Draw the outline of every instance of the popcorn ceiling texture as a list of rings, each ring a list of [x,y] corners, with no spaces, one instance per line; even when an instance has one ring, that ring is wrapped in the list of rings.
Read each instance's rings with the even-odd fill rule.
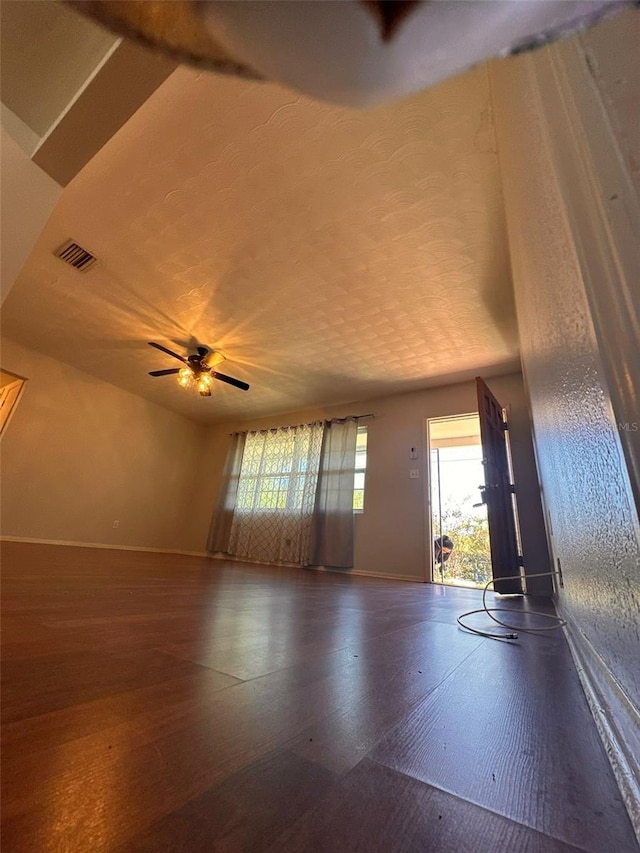
[[[597,653],[637,711],[640,706],[640,550],[638,518],[592,322],[586,294],[558,178],[554,172],[545,130],[536,109],[537,94],[532,83],[532,63],[540,60],[525,58],[509,69],[493,68],[492,79],[496,101],[496,120],[507,211],[523,364],[530,395],[540,474],[553,534],[553,548],[563,567],[564,589],[559,592],[560,607]]]
[[[67,188],[4,306],[5,335],[195,420],[208,422],[251,417],[411,390],[475,375],[504,373],[517,366],[517,339],[487,69],[483,67],[389,107],[361,112],[316,103],[272,85],[178,69],[86,167]],[[151,379],[146,372],[173,366],[172,360],[146,346],[151,339],[175,349],[193,339],[221,350],[228,357],[221,370],[251,383],[248,394],[217,383],[210,400],[186,392],[170,377]],[[84,275],[66,267],[50,254],[70,236],[99,257],[99,264]]]

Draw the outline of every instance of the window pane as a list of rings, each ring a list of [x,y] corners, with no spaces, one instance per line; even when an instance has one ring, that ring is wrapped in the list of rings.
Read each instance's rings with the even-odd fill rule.
[[[359,426],[357,434],[355,458],[354,463],[355,474],[354,475],[354,485],[353,508],[358,511],[362,511],[364,507],[364,497],[365,473],[367,462],[367,426]]]
[[[299,510],[310,495],[314,494],[317,477],[317,459],[319,455],[321,436],[317,431],[302,428],[283,432],[273,431],[247,434],[238,485],[237,507],[246,511]]]
[[[306,504],[312,505],[317,475],[317,470],[310,470],[316,464],[314,459],[315,443],[322,440],[317,435],[312,439],[310,434],[300,431],[295,436],[292,432],[278,433],[271,431],[265,433],[247,434],[237,493],[237,508],[246,511],[257,510],[267,513],[273,511],[298,511]],[[363,510],[364,501],[365,473],[367,462],[367,426],[358,428],[354,464],[354,509]]]

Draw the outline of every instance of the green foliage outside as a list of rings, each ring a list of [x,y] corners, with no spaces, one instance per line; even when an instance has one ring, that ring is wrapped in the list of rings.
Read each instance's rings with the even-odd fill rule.
[[[470,585],[484,586],[491,577],[491,565],[489,535],[486,515],[466,512],[458,506],[446,505],[442,511],[442,527],[435,516],[433,522],[433,534],[435,539],[441,532],[451,538],[454,544],[454,548],[449,558],[444,564],[444,582],[463,582]],[[440,580],[441,566],[435,565],[435,579]],[[471,504],[475,498],[469,496],[467,504]]]

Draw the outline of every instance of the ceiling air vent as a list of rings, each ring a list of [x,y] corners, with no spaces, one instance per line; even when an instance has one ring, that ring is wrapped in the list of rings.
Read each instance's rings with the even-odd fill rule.
[[[91,267],[97,260],[95,256],[85,249],[73,241],[68,241],[54,253],[55,256],[74,267],[80,271],[85,271]]]

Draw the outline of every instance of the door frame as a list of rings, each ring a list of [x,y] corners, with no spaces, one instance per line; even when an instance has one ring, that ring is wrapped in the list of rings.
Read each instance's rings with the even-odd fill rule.
[[[432,523],[431,478],[431,438],[430,421],[462,419],[475,416],[479,417],[478,410],[469,412],[461,412],[447,415],[425,416],[424,437],[425,435],[424,470],[424,506],[426,515],[425,532],[425,562],[424,583],[444,585],[434,579],[434,560],[433,547],[434,535]]]
[[[25,391],[28,379],[19,375],[15,374],[11,371],[3,370],[3,373],[14,377],[13,381],[1,387],[12,387],[17,384],[20,383],[17,393],[6,416],[0,423],[0,440],[5,435],[9,424],[15,413]]]

